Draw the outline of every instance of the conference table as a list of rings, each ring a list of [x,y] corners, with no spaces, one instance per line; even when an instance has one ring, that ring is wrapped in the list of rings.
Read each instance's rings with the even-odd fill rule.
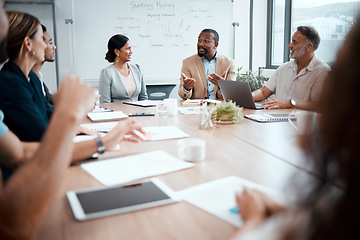
[[[200,129],[201,115],[184,115],[179,113],[175,116],[170,116],[162,119],[155,116],[135,117],[144,127],[163,126],[175,126],[187,133],[192,137],[206,140],[206,157],[204,161],[194,162],[195,166],[191,168],[157,176],[162,181],[175,191],[182,190],[196,185],[231,176],[236,176],[285,194],[293,194],[291,184],[317,179],[310,166],[307,162],[297,144],[297,132],[288,122],[260,123],[245,118],[236,124],[216,124],[214,128]],[[66,196],[66,191],[94,187],[102,184],[82,169],[79,163],[71,166],[59,192],[37,235],[36,239],[75,239],[79,240],[84,239],[172,239],[227,239],[233,235],[237,228],[206,212],[184,201],[167,205],[80,222],[75,220]],[[120,150],[107,152],[101,155],[97,161],[157,150],[161,150],[177,157],[177,139],[158,141],[145,141],[137,143],[126,141],[120,142]],[[128,105],[121,103],[109,103],[100,105],[113,110],[120,110],[127,114],[138,112],[155,112],[155,107],[146,108]],[[293,110],[258,110],[244,109],[243,114],[257,114],[267,111],[289,113]],[[83,123],[90,123],[90,119],[84,119]],[[181,106],[182,100],[177,104]]]

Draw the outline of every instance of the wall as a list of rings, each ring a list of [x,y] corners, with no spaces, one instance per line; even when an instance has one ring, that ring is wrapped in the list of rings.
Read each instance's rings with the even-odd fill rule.
[[[20,4],[6,3],[5,7],[7,11],[18,11],[27,12],[35,16],[39,19],[41,23],[45,25],[50,36],[54,36],[53,20],[52,5],[25,4]],[[56,63],[52,63],[46,62],[43,66],[41,70],[45,82],[51,92],[56,92],[57,88]]]
[[[56,35],[55,42],[58,48],[57,53],[57,62],[60,79],[64,76],[70,74],[76,74],[77,70],[77,66],[76,59],[83,58],[87,59],[87,56],[75,56],[74,41],[75,29],[74,24],[65,24],[65,19],[74,19],[74,1],[78,0],[55,0],[55,17]],[[234,0],[233,7],[233,22],[239,22],[240,27],[236,27],[235,57],[234,55],[235,62],[238,67],[243,67],[243,70],[247,70],[249,65],[249,0]],[[254,3],[254,27],[253,31],[254,35],[253,50],[253,69],[256,70],[260,67],[265,66],[266,60],[266,8],[267,0],[256,0]],[[175,88],[170,96],[177,97],[177,88]],[[52,81],[51,86],[55,86],[50,90],[56,90],[56,81]],[[51,63],[46,63],[45,67],[52,65]],[[95,81],[92,86],[98,86]],[[174,81],[179,82],[176,78]],[[231,52],[230,57],[233,57]]]
[[[87,81],[98,81],[100,71],[111,64],[104,59],[107,48],[108,39],[114,35],[120,33],[129,37],[133,52],[131,61],[140,65],[146,82],[162,81],[166,82],[178,81],[180,75],[182,60],[196,53],[197,36],[203,28],[214,28],[219,32],[220,40],[218,51],[228,56],[232,54],[233,33],[232,18],[232,0],[146,0],[105,0],[106,4],[97,0],[74,0],[75,55],[77,66],[77,73]],[[86,59],[79,57],[86,55]],[[82,10],[86,5],[86,11]]]

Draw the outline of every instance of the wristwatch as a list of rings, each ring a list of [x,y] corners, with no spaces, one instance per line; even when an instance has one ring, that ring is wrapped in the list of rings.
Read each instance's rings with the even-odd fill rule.
[[[291,106],[294,107],[296,106],[296,101],[293,99],[291,99],[290,102]]]
[[[105,151],[106,150],[104,144],[103,146],[102,138],[99,136],[98,135],[95,139],[97,146],[98,153],[103,154]]]

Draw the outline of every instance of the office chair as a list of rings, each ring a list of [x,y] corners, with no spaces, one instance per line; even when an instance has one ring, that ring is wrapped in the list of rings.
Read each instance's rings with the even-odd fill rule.
[[[170,84],[152,84],[146,85],[148,97],[149,100],[162,100],[168,98],[169,98],[171,92],[176,85],[177,84],[168,83]]]

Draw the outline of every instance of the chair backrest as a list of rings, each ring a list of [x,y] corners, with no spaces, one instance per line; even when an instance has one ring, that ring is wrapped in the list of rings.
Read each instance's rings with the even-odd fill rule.
[[[168,98],[169,98],[171,92],[176,85],[177,84],[148,84],[150,85],[146,85],[148,97],[149,100],[162,100]]]

